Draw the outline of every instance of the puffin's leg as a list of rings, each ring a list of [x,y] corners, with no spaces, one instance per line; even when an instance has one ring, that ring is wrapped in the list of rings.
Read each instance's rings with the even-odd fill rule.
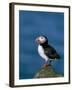
[[[44,67],[48,67],[49,65],[47,61],[46,61],[44,65]]]

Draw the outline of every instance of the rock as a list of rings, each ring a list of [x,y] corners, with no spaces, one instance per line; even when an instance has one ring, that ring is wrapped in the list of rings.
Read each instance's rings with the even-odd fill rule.
[[[61,77],[65,76],[61,74],[56,72],[52,66],[50,65],[46,66],[48,67],[43,67],[38,71],[34,77],[35,78],[44,78],[57,77]]]

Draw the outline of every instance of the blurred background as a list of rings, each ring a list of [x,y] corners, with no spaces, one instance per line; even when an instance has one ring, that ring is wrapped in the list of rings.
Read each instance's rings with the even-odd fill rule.
[[[39,55],[37,51],[37,46],[38,46],[35,41],[36,37],[38,37],[40,35],[44,35],[48,37],[49,43],[49,44],[53,46],[60,55],[61,57],[61,59],[53,62],[52,65],[55,70],[59,73],[64,74],[64,13],[52,12],[48,12],[32,11],[24,11],[20,10],[19,13],[19,79],[32,79],[38,70],[42,67],[45,62]]]

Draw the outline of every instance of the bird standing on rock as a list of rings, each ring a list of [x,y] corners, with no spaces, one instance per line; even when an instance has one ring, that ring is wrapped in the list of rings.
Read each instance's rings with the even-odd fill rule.
[[[38,45],[38,52],[41,57],[45,60],[45,62],[44,66],[46,67],[50,65],[51,65],[51,61],[53,60],[60,59],[60,57],[56,50],[50,45],[49,46],[48,40],[46,36],[43,35],[38,37],[37,36],[36,41]],[[49,64],[47,64],[47,61],[49,61]]]

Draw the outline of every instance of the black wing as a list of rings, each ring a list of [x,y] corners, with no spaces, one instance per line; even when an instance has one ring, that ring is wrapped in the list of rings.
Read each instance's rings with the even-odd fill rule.
[[[46,55],[47,56],[51,59],[60,59],[60,57],[58,53],[56,51],[52,46],[48,45],[47,49],[46,47],[44,52]]]

